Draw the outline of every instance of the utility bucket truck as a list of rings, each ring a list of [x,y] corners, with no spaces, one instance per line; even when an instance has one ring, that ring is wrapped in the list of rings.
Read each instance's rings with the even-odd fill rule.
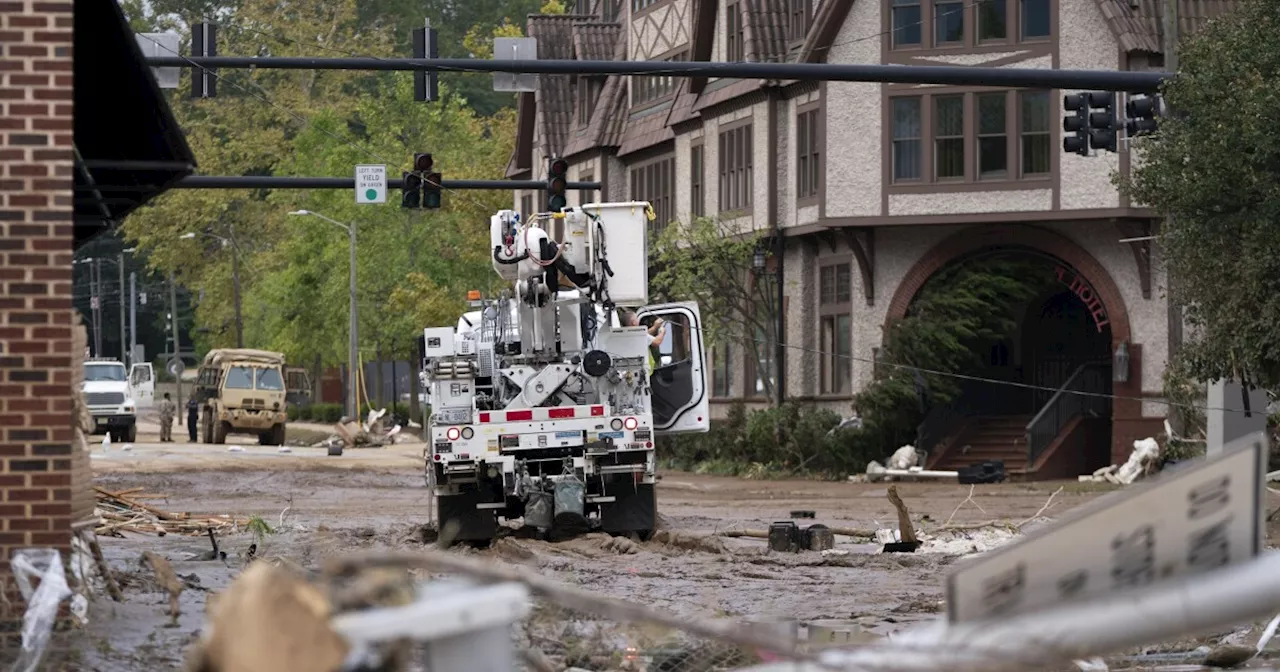
[[[646,202],[587,204],[565,212],[538,214],[525,221],[514,211],[502,210],[491,218],[491,247],[494,270],[512,286],[496,297],[484,299],[472,292],[472,308],[454,327],[426,328],[420,344],[432,413],[425,453],[427,482],[433,490],[442,540],[484,545],[496,536],[499,518],[516,519],[546,535],[560,537],[597,529],[616,534],[652,535],[657,521],[655,490],[655,436],[708,431],[710,421],[703,331],[695,302],[649,306],[646,234],[653,211]]]

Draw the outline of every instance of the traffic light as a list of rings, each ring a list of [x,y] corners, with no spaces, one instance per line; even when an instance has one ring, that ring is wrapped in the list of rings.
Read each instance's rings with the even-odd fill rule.
[[[441,207],[441,189],[442,175],[438,172],[431,172],[424,175],[423,198],[423,207],[427,209],[437,209]]]
[[[1111,92],[1089,92],[1088,96],[1090,111],[1089,115],[1090,137],[1090,144],[1094,149],[1112,152],[1117,152],[1117,136],[1118,126],[1116,118],[1115,94]]]
[[[1130,98],[1126,104],[1126,115],[1129,119],[1126,123],[1126,133],[1129,138],[1153,134],[1158,128],[1157,118],[1160,114],[1161,98],[1157,95]]]
[[[1072,114],[1065,116],[1063,122],[1063,130],[1070,135],[1064,136],[1063,143],[1064,152],[1087,156],[1089,152],[1088,113],[1088,102],[1084,94],[1066,94],[1064,98],[1064,109]]]
[[[569,165],[566,160],[559,158],[551,159],[549,164],[547,185],[549,210],[553,212],[559,212],[567,207],[567,174]]]
[[[417,209],[421,207],[422,183],[422,179],[419,175],[409,172],[403,172],[403,179],[401,208],[405,208]]]

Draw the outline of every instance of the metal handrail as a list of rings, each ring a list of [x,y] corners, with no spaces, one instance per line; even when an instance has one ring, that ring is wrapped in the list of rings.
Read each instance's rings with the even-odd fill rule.
[[[1109,414],[1108,400],[1105,396],[1107,380],[1104,364],[1094,362],[1080,365],[1026,426],[1025,434],[1028,453],[1028,467],[1032,465],[1042,452],[1050,446],[1067,423],[1080,414],[1092,413],[1101,417]]]

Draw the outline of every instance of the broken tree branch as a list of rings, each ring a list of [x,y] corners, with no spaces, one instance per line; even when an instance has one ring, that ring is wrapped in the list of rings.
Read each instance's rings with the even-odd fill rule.
[[[1043,506],[1031,517],[1015,525],[1015,527],[1019,529],[1028,524],[1038,519],[1052,504],[1056,496],[1064,490],[1063,486],[1061,486],[1051,494]]]
[[[910,519],[909,510],[898,494],[896,489],[896,485],[889,485],[887,496],[889,500],[897,510],[899,525],[900,537],[900,541],[906,543],[919,543],[914,527]]]
[[[976,485],[972,484],[968,495],[953,511],[944,524],[944,527],[950,524],[956,514],[966,503],[973,503],[975,507],[979,509],[986,516],[986,512],[973,498]]]

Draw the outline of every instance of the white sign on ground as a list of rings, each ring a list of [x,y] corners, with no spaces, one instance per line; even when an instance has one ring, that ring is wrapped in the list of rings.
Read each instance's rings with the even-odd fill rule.
[[[386,165],[378,165],[364,164],[355,166],[355,188],[357,204],[378,204],[386,202]]]
[[[1256,433],[1228,444],[1221,454],[1104,497],[1018,542],[994,550],[959,566],[947,579],[947,614],[952,624],[1029,612],[1084,598],[1096,597],[1250,560],[1261,552],[1264,536],[1263,496],[1268,444],[1265,433]]]

